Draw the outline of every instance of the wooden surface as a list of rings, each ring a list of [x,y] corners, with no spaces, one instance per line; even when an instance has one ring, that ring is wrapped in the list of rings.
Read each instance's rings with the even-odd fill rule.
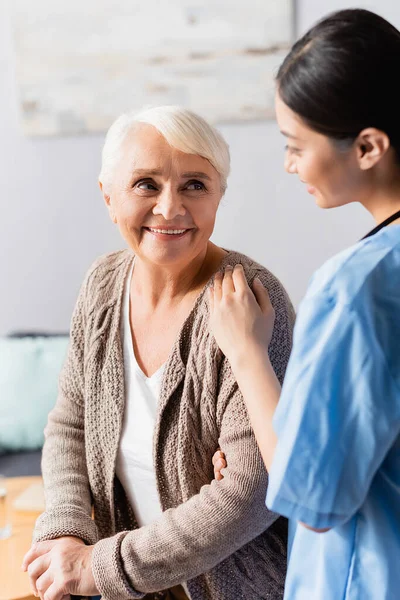
[[[38,600],[32,595],[27,574],[21,571],[22,558],[31,546],[33,528],[36,519],[40,513],[38,512],[25,512],[14,510],[12,506],[14,499],[33,483],[42,481],[40,477],[19,477],[6,479],[8,509],[12,525],[12,534],[10,538],[5,540],[0,539],[0,600]]]

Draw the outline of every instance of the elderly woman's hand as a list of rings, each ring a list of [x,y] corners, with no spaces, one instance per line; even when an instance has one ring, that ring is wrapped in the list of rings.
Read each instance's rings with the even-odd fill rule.
[[[220,271],[215,275],[213,287],[209,290],[210,312],[210,328],[219,347],[231,363],[233,367],[240,363],[242,358],[251,357],[252,351],[267,351],[272,335],[275,317],[275,313],[266,290],[259,279],[255,279],[252,291],[247,282],[242,265],[238,264],[234,268],[227,266],[223,275]]]
[[[22,565],[23,571],[28,571],[33,592],[43,600],[65,600],[69,594],[77,594],[87,596],[98,595],[99,592],[94,581],[91,564],[93,546],[87,546],[80,538],[70,537],[64,537],[55,540],[45,541],[34,544],[25,556]]]

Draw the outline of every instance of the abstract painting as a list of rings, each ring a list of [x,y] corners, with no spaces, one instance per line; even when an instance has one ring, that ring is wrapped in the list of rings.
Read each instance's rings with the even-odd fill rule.
[[[273,77],[292,40],[292,0],[247,0],[243,2],[228,0],[69,0],[65,2],[50,0],[13,0],[11,4],[20,113],[24,133],[28,135],[64,135],[105,131],[120,113],[144,107],[165,104],[179,104],[197,112],[214,123],[267,119],[273,115]]]

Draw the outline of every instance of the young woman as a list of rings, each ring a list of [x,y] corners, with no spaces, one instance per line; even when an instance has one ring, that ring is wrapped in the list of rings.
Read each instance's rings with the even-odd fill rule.
[[[331,259],[315,273],[300,308],[295,329],[294,344],[282,391],[271,367],[267,349],[274,322],[273,309],[261,284],[255,280],[252,294],[240,265],[226,270],[224,276],[217,276],[210,294],[211,328],[219,345],[228,358],[242,392],[270,478],[266,503],[269,508],[291,519],[293,537],[285,590],[287,600],[398,600],[400,582],[400,94],[397,78],[400,73],[400,32],[380,17],[366,10],[344,10],[323,19],[295,44],[277,74],[276,120],[288,141],[285,162],[286,171],[298,175],[321,208],[332,208],[359,201],[373,216],[378,226],[354,246]],[[223,456],[214,462],[217,474],[225,463]]]

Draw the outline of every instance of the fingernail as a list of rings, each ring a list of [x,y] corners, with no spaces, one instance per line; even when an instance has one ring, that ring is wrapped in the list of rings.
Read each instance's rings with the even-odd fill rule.
[[[233,269],[232,265],[227,265],[225,269],[226,270],[232,270]]]

